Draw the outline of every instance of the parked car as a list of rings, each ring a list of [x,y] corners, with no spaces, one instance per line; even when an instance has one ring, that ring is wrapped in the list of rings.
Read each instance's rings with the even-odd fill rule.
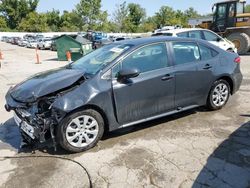
[[[138,39],[121,41],[106,45],[84,56],[79,60],[64,67],[38,74],[9,89],[6,95],[6,103],[5,107],[7,111],[13,110],[15,119],[20,128],[23,138],[32,143],[37,142],[44,142],[48,139],[53,138],[54,145],[58,144],[68,151],[75,152],[83,151],[95,146],[102,136],[105,130],[110,131],[140,123],[205,105],[212,110],[218,110],[225,106],[230,96],[239,90],[242,80],[242,75],[240,69],[240,58],[238,54],[225,51],[203,40],[173,37],[151,37]]]
[[[19,41],[18,44],[19,46],[23,47],[27,47],[28,43],[28,40],[24,39],[23,39]]]
[[[57,41],[52,39],[50,50],[53,51],[57,51],[56,42]]]
[[[1,40],[2,42],[6,42],[8,38],[7,36],[2,36]]]
[[[177,29],[165,31],[157,32],[152,35],[153,36],[166,36],[183,37],[200,39],[205,40],[227,51],[233,52],[237,53],[237,49],[233,43],[225,38],[223,38],[217,34],[210,30],[197,28],[186,28],[182,29]]]
[[[38,41],[34,40],[29,40],[26,46],[28,48],[37,48]]]
[[[93,41],[92,46],[93,49],[97,49],[105,45],[112,43],[112,42],[114,42],[109,39],[100,39],[102,40]]]
[[[37,48],[40,49],[50,49],[51,47],[52,42],[51,38],[43,38],[45,39],[40,39],[37,45]]]
[[[19,37],[12,37],[11,44],[16,45],[18,45],[18,42],[22,39]]]

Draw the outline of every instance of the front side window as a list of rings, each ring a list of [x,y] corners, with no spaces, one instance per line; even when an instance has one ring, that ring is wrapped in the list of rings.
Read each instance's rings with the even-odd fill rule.
[[[154,44],[143,47],[135,51],[123,60],[122,65],[122,69],[125,69],[134,68],[138,69],[141,73],[150,71],[167,67],[167,53],[166,44],[164,43],[160,43],[158,44]]]
[[[189,38],[202,39],[201,31],[190,31],[189,34]]]
[[[198,61],[200,60],[200,56],[199,49],[196,43],[190,42],[174,42],[173,45],[174,54],[175,60],[175,64],[178,65],[194,62]]]
[[[204,32],[205,40],[210,41],[217,41],[219,37],[218,35],[217,37],[217,35],[213,33],[208,31],[204,31],[203,34]]]

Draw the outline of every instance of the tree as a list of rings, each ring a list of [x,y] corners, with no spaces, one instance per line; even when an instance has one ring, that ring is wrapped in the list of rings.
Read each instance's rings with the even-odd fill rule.
[[[61,15],[60,31],[79,31],[81,30],[79,25],[81,21],[81,19],[75,11],[70,12],[66,11],[64,11],[62,17]]]
[[[133,32],[138,32],[139,27],[145,20],[146,16],[146,12],[144,8],[142,8],[139,4],[131,3],[129,4],[128,5],[128,12],[129,12],[126,20],[127,28],[128,26],[128,31]]]
[[[59,31],[61,22],[60,11],[58,10],[53,9],[52,11],[49,11],[46,13],[47,23],[51,31],[55,31],[53,32]]]
[[[116,5],[116,9],[113,14],[113,20],[116,25],[117,25],[119,33],[120,32],[124,32],[126,27],[126,21],[128,14],[128,8],[125,0],[123,3],[119,4]]]
[[[96,27],[97,22],[99,21],[102,14],[101,7],[101,0],[81,0],[79,4],[76,5],[76,12],[82,20],[84,24],[87,24],[88,29],[92,29],[95,27]]]
[[[0,32],[3,31],[4,31],[8,30],[7,23],[4,17],[2,16],[0,16]]]
[[[145,20],[147,21],[144,21],[141,27],[141,32],[150,32],[154,31],[157,27],[155,16],[151,16],[153,17],[149,17]]]
[[[202,15],[199,15],[197,11],[193,9],[195,8],[191,7],[189,9],[184,12],[184,14],[185,14],[187,18],[197,18],[201,16]]]
[[[44,14],[39,14],[35,12],[32,12],[28,14],[26,18],[23,18],[21,22],[18,27],[19,31],[32,32],[45,32],[49,30],[49,28],[47,24],[46,15]]]
[[[0,11],[1,13],[5,18],[7,22],[7,26],[11,29],[16,29],[23,18],[25,18],[30,12],[34,12],[36,10],[39,0],[0,0]]]
[[[246,13],[250,13],[250,4],[249,4],[245,6],[245,11]]]
[[[166,6],[162,6],[159,11],[155,14],[157,28],[160,28],[164,26],[171,25],[177,21],[173,20],[175,19],[175,11],[170,7]]]

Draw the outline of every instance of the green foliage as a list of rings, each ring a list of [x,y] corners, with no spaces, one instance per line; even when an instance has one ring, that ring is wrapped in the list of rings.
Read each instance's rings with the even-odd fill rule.
[[[68,31],[66,32],[75,31],[80,31],[79,27],[81,27],[78,25],[81,25],[81,19],[75,11],[70,12],[66,11],[64,11],[62,16],[61,17],[60,29],[58,30],[63,31]]]
[[[64,11],[61,14],[59,10],[48,11],[45,13],[37,13],[36,10],[39,0],[0,0],[0,31],[16,30],[21,31],[37,32],[54,31],[52,32],[61,31],[80,31],[95,30],[107,32],[150,32],[161,27],[171,25],[180,25],[184,27],[188,26],[187,23],[189,18],[194,18],[201,17],[196,10],[192,7],[184,11],[174,9],[168,6],[162,6],[152,17],[146,17],[146,11],[141,5],[134,3],[127,4],[125,0],[122,4],[117,4],[110,21],[108,13],[109,12],[101,10],[101,0],[80,0],[73,11]],[[250,5],[246,5],[246,12],[250,12]]]
[[[16,29],[23,18],[24,18],[30,13],[35,11],[37,7],[39,0],[0,0],[0,13],[5,17],[7,24],[7,26],[11,29]]]
[[[6,20],[5,19],[3,16],[0,16],[0,33],[2,31],[6,31],[8,29]]]
[[[53,9],[52,11],[48,11],[45,15],[46,15],[47,23],[50,29],[50,31],[57,32],[55,31],[59,31],[61,22],[60,11],[58,10]]]
[[[139,27],[145,19],[146,17],[146,12],[144,8],[143,8],[138,4],[131,3],[129,4],[128,5],[128,15],[126,19],[127,32],[128,31],[135,32],[139,32]]]
[[[88,29],[94,29],[96,26],[102,15],[101,6],[101,0],[80,0],[80,3],[76,5],[76,12],[81,19],[82,19],[83,23],[87,25]]]
[[[117,30],[119,32],[124,32],[126,28],[126,19],[128,15],[128,8],[125,0],[123,3],[119,4],[116,5],[116,9],[113,14],[113,16],[114,26],[118,29],[114,29]]]
[[[245,11],[246,13],[250,13],[250,4],[248,4],[247,6],[246,4]]]
[[[44,32],[49,31],[49,28],[47,24],[46,15],[44,14],[39,14],[35,12],[32,12],[28,14],[26,18],[22,19],[21,23],[19,25],[18,29],[19,31],[36,32]]]

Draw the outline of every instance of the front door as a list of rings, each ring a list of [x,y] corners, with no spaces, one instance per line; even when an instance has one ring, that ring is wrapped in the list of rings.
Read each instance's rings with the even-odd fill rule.
[[[129,123],[151,117],[174,109],[174,101],[175,83],[175,79],[173,75],[173,67],[169,66],[169,60],[167,51],[165,43],[156,43],[158,44],[153,44],[142,47],[136,50],[129,55],[121,62],[117,66],[113,68],[113,73],[114,77],[112,82],[113,88],[113,92],[117,117],[119,123],[124,124]],[[121,69],[129,69],[131,68],[137,68],[141,72],[139,76],[135,78],[130,79],[125,82],[119,82],[116,77],[116,73]]]

